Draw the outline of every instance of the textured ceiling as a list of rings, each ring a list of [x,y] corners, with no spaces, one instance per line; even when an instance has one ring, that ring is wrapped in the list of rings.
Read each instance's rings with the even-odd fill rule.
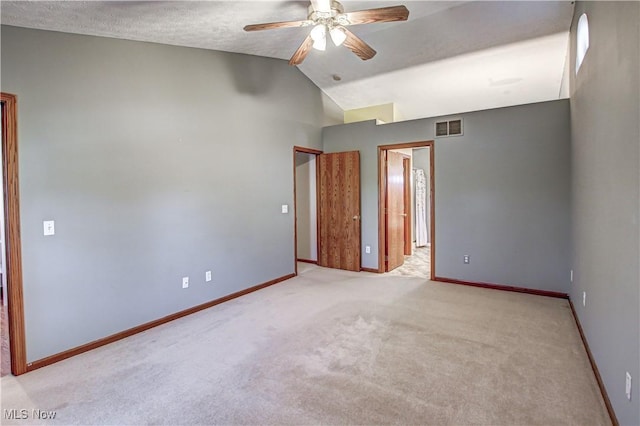
[[[573,6],[570,1],[436,2],[435,1],[342,1],[345,11],[350,11],[403,4],[410,10],[409,21],[355,26],[350,29],[379,52],[372,60],[362,61],[345,48],[328,44],[325,52],[313,50],[299,69],[344,110],[394,102],[404,119],[409,119],[555,99],[560,97]],[[308,2],[273,1],[63,1],[47,2],[1,1],[1,24],[235,52],[288,60],[308,33],[309,28],[293,28],[247,33],[242,30],[245,24],[302,19],[306,18]],[[342,78],[338,83],[332,77],[335,73]]]

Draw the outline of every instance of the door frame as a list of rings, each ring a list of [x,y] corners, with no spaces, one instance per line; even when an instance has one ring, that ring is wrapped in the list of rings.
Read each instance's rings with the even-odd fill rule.
[[[17,96],[2,92],[0,98],[0,102],[2,109],[2,168],[4,180],[5,226],[5,236],[6,258],[5,272],[7,276],[7,287],[8,317],[11,371],[16,376],[27,372],[26,344],[25,337],[23,292],[19,197],[17,132]]]
[[[298,242],[297,225],[297,196],[296,153],[302,153],[311,154],[316,156],[316,161],[318,155],[323,154],[323,151],[299,146],[293,146],[293,197],[294,225],[294,272],[297,277],[298,273],[298,269],[297,265],[298,261],[298,255],[297,246]],[[316,163],[316,230],[318,236],[319,232],[318,198],[318,190],[317,185],[319,181],[319,171]],[[317,252],[319,251],[319,237],[316,238]]]
[[[430,147],[430,194],[431,196],[429,201],[430,217],[429,229],[431,238],[430,257],[430,279],[435,278],[435,252],[436,246],[435,223],[435,203],[434,140],[429,141],[424,141],[392,144],[378,145],[378,247],[378,273],[385,273],[385,263],[386,231],[385,211],[385,207],[387,180],[385,163],[384,158],[386,151],[391,150],[410,148],[417,148]]]

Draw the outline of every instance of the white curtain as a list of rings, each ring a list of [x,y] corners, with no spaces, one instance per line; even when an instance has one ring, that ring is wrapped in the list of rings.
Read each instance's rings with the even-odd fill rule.
[[[415,194],[416,212],[415,216],[416,236],[416,247],[422,247],[427,245],[428,241],[427,212],[427,188],[424,170],[420,169],[415,169]]]

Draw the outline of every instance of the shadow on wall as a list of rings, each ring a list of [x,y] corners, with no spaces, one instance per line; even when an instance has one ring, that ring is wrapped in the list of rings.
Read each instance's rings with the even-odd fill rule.
[[[234,54],[229,56],[225,64],[230,69],[230,74],[238,93],[252,95],[261,95],[269,92],[275,81],[275,73],[276,59],[270,64],[265,62],[264,66],[258,67],[252,66],[254,58],[248,55]]]

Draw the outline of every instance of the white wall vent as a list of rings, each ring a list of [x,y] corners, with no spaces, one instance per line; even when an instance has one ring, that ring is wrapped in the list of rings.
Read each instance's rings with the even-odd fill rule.
[[[444,121],[435,123],[435,137],[458,136],[463,135],[463,128],[462,119],[456,119],[454,120]]]

